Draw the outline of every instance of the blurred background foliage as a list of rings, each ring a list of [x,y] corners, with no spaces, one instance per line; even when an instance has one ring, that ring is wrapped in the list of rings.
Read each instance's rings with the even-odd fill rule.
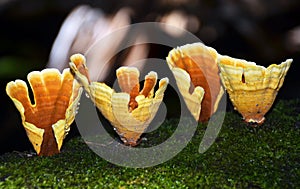
[[[8,81],[19,79],[25,80],[28,73],[33,70],[40,70],[47,67],[52,46],[65,19],[69,16],[71,11],[80,5],[84,4],[94,8],[98,8],[105,18],[113,18],[121,9],[126,8],[130,24],[142,22],[152,22],[156,21],[169,23],[187,30],[193,33],[207,45],[213,47],[221,54],[253,61],[260,65],[267,66],[273,63],[277,64],[288,58],[295,59],[288,73],[284,84],[279,93],[278,98],[292,99],[300,97],[300,88],[297,75],[300,69],[299,63],[300,57],[300,0],[274,0],[270,1],[248,0],[156,0],[149,1],[133,0],[122,1],[114,0],[107,1],[103,0],[74,0],[70,1],[50,0],[0,0],[0,68],[1,89],[0,98],[0,113],[1,117],[0,132],[0,152],[24,149],[30,146],[21,124],[19,113],[5,93],[5,86]],[[154,45],[150,47],[148,56],[165,59],[170,48],[163,49]],[[24,141],[24,146],[19,146],[20,141]]]

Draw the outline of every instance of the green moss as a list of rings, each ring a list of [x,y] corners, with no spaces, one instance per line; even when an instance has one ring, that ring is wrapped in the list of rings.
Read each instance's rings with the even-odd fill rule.
[[[192,140],[184,150],[171,160],[160,165],[143,169],[119,167],[110,163],[99,157],[89,149],[80,137],[73,138],[65,143],[61,154],[50,157],[38,157],[27,152],[12,152],[0,156],[0,188],[32,188],[36,187],[55,188],[170,188],[287,188],[295,188],[300,187],[300,125],[300,100],[279,101],[266,117],[266,122],[262,126],[254,128],[243,122],[238,112],[228,112],[216,142],[203,154],[198,153],[199,145],[205,131],[205,124],[200,124]],[[146,135],[147,139],[140,144],[146,146],[150,143],[157,144],[158,135],[161,139],[168,137],[176,124],[176,120],[168,120],[156,131]]]

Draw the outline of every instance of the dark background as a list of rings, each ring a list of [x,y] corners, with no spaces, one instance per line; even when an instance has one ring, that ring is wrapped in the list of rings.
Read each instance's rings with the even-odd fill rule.
[[[273,63],[279,64],[288,58],[294,59],[283,86],[279,92],[277,99],[294,99],[300,97],[300,88],[298,76],[300,69],[299,63],[300,57],[300,0],[277,0],[269,1],[247,0],[205,0],[201,1],[191,0],[163,0],[143,1],[139,0],[123,1],[111,0],[83,1],[77,0],[71,1],[49,0],[5,0],[0,2],[0,89],[0,154],[8,151],[32,149],[21,123],[20,114],[6,94],[5,89],[7,82],[17,79],[26,80],[26,76],[30,71],[43,69],[47,63],[52,45],[64,20],[75,7],[81,4],[87,4],[93,7],[97,7],[107,14],[113,14],[123,7],[130,7],[133,11],[131,18],[131,23],[150,21],[155,21],[163,15],[175,10],[179,10],[198,19],[199,27],[192,32],[202,40],[205,44],[214,48],[221,54],[253,61],[260,65],[267,66]],[[164,59],[170,49],[166,49],[159,52],[151,48],[151,56]],[[298,36],[295,31],[298,27]]]

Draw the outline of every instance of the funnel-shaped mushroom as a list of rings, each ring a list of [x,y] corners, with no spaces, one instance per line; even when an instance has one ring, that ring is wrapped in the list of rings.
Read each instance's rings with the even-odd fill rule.
[[[157,79],[157,74],[152,71],[145,76],[144,87],[140,92],[139,75],[139,71],[133,67],[120,67],[117,71],[117,79],[122,92],[117,92],[105,84],[100,82],[90,82],[88,75],[87,68],[85,64],[85,57],[80,54],[76,54],[71,57],[70,66],[75,75],[77,80],[83,85],[87,93],[104,116],[111,124],[113,126],[123,142],[127,145],[136,146],[141,135],[149,125],[156,114],[161,103],[168,83],[168,78],[164,78],[160,80],[158,90],[154,93],[154,89]]]
[[[204,122],[208,120],[211,116],[217,109],[220,100],[224,92],[221,83],[219,75],[219,70],[217,64],[217,60],[218,54],[212,47],[207,47],[201,43],[196,43],[192,44],[188,44],[177,48],[170,51],[167,60],[168,65],[174,76],[179,90],[183,97],[188,108],[195,119]]]
[[[263,123],[265,119],[264,116],[270,109],[276,97],[277,93],[281,87],[284,81],[284,79],[293,59],[289,59],[279,65],[273,64],[266,68],[262,66],[257,65],[253,62],[248,62],[244,60],[232,58],[228,56],[220,56],[218,63],[220,69],[220,73],[221,79],[226,89],[229,94],[230,99],[234,106],[236,110],[242,114],[243,118],[246,122],[261,124]]]
[[[22,119],[22,123],[25,128],[28,137],[38,155],[43,156],[50,156],[59,153],[63,142],[64,137],[69,133],[71,123],[74,121],[77,105],[81,95],[81,91],[79,84],[75,81],[73,76],[68,69],[65,69],[61,75],[57,69],[45,69],[40,72],[36,71],[29,73],[27,78],[32,89],[34,100],[34,104],[31,103],[27,86],[25,82],[21,80],[17,80],[9,82],[6,87],[6,91],[8,95],[12,100],[19,111]]]

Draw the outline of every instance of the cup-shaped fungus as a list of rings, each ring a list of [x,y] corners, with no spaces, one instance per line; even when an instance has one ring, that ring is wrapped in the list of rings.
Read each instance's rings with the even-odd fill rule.
[[[104,83],[98,82],[90,82],[86,65],[85,64],[86,61],[84,56],[80,54],[76,54],[71,57],[70,67],[79,83],[84,87],[86,92],[105,118],[108,120],[115,129],[117,133],[125,145],[136,146],[140,137],[149,125],[156,114],[161,103],[168,83],[168,78],[161,79],[159,83],[159,87],[154,94],[154,90],[157,80],[157,76],[156,72],[151,71],[145,77],[143,89],[140,92],[139,76],[139,72],[137,68],[133,67],[120,67],[116,72],[118,83],[122,91],[123,92],[117,92],[113,89]]]
[[[226,89],[229,95],[230,99],[233,104],[235,109],[242,115],[244,120],[249,123],[259,124],[263,123],[265,119],[264,115],[268,112],[272,105],[275,99],[277,94],[283,83],[288,70],[293,59],[289,59],[279,65],[273,64],[266,68],[262,66],[257,65],[253,62],[249,62],[245,60],[233,58],[228,56],[220,56],[218,63],[220,70],[220,75],[222,82]]]
[[[214,48],[208,47],[201,43],[194,43],[192,44],[188,44],[177,48],[170,51],[167,60],[168,65],[174,76],[178,87],[180,92],[183,97],[186,104],[189,110],[196,120],[202,122],[208,121],[212,114],[217,110],[219,102],[221,98],[224,93],[224,91],[221,85],[217,63],[218,54]]]
[[[70,125],[74,120],[78,103],[81,93],[80,85],[74,80],[74,78],[69,69],[65,69],[62,74],[56,69],[49,68],[41,71],[33,71],[28,74],[27,78],[32,89],[34,100],[34,104],[32,104],[26,82],[19,80],[12,81],[7,84],[6,89],[7,94],[11,98],[21,115],[23,125],[26,131],[27,135],[35,150],[39,156],[50,156],[59,153],[63,142],[63,140],[70,130]]]

